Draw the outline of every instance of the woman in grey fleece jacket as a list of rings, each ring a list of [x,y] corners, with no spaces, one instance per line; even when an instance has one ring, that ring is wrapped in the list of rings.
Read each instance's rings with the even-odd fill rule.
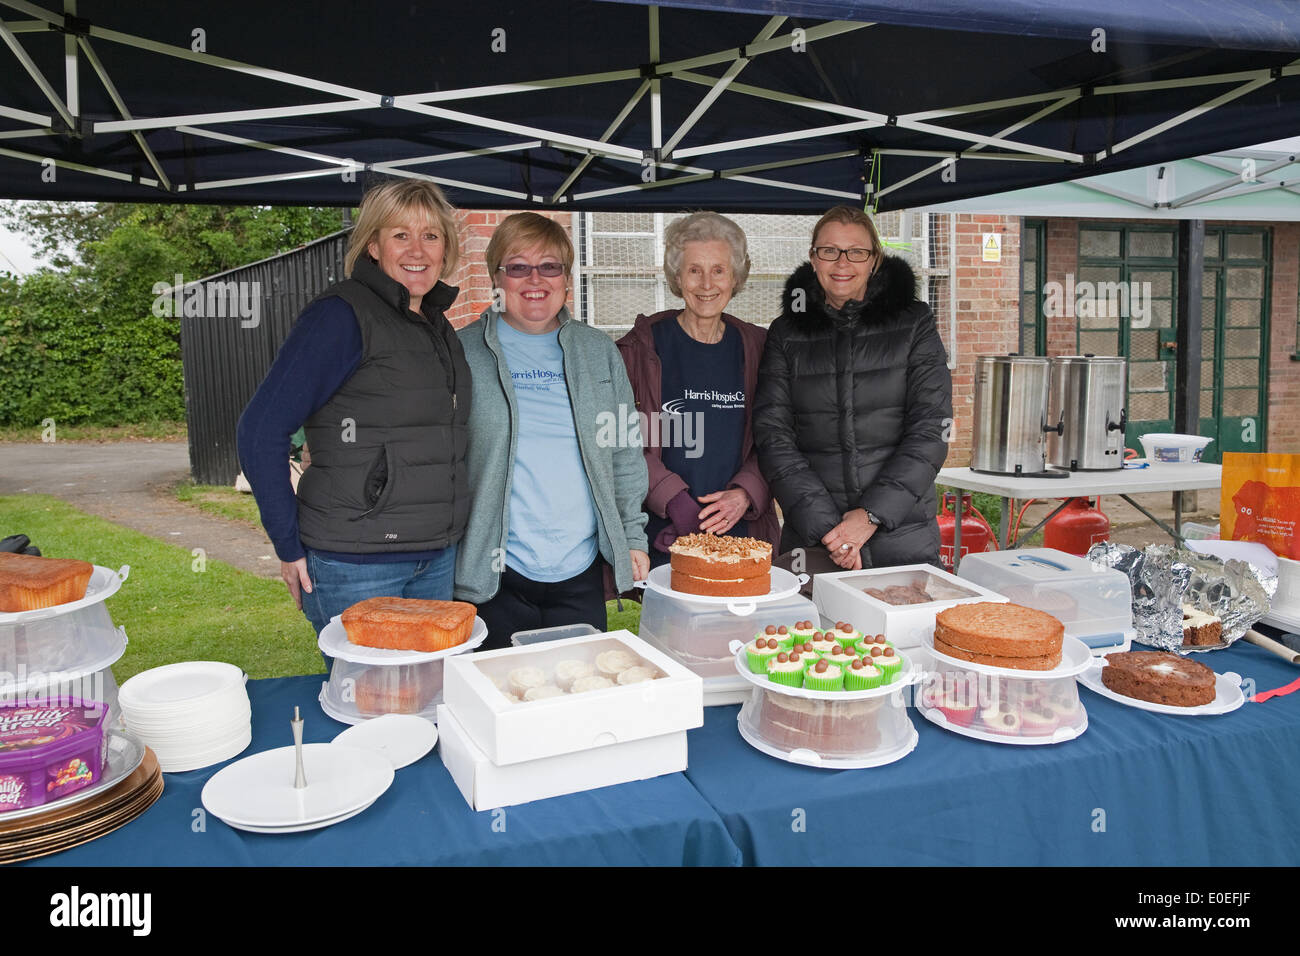
[[[477,604],[490,633],[484,647],[507,646],[514,631],[586,622],[604,630],[605,563],[612,566],[616,589],[624,591],[648,572],[646,517],[640,506],[649,488],[634,397],[619,351],[607,334],[571,319],[564,305],[573,258],[572,246],[562,228],[547,218],[528,212],[506,218],[494,234],[485,257],[497,291],[497,303],[458,334],[474,381],[467,461],[472,500],[468,527],[457,552],[455,597]]]

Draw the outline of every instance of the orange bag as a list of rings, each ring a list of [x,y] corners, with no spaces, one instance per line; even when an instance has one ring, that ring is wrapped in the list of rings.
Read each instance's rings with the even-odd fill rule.
[[[1300,561],[1300,455],[1277,453],[1224,453],[1223,458],[1221,493],[1221,537],[1225,540],[1251,541],[1266,545],[1279,556]]]

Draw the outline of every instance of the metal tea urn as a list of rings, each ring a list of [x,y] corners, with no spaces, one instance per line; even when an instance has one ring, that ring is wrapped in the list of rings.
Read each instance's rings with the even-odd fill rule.
[[[1052,467],[1071,470],[1109,470],[1122,468],[1125,448],[1126,404],[1126,360],[1120,357],[1087,355],[1052,357],[1047,410],[1048,420],[1060,422],[1062,428],[1047,435],[1047,461]]]
[[[978,472],[1011,475],[1047,475],[1046,438],[1049,429],[1060,429],[1059,419],[1049,419],[1047,412],[1049,362],[1046,357],[1012,355],[976,356],[974,383],[974,412],[971,469]]]

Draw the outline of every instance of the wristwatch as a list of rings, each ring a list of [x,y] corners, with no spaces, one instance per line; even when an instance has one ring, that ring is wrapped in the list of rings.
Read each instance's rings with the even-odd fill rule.
[[[881,520],[871,512],[867,510],[866,514],[871,524],[877,526],[881,526]]]

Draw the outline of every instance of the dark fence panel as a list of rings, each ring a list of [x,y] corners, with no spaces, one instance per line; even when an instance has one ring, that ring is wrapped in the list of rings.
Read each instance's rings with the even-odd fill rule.
[[[236,446],[236,427],[239,416],[264,377],[298,315],[308,302],[331,284],[343,278],[343,262],[348,234],[345,230],[293,251],[199,281],[182,289],[182,303],[188,304],[181,319],[181,339],[191,472],[196,483],[231,485],[240,469]]]

